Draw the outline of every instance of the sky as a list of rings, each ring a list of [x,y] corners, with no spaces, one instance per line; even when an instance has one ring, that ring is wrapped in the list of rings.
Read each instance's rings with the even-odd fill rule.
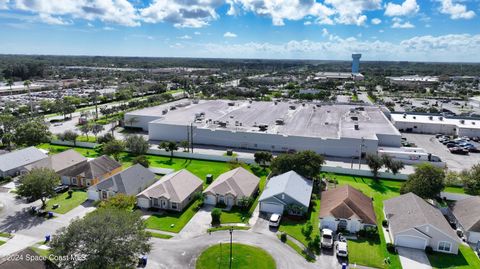
[[[449,62],[480,62],[480,0],[227,0],[0,0],[0,53],[9,54],[93,55],[108,56],[191,57],[226,58],[308,59],[323,60],[350,60],[352,53],[362,53],[362,60],[422,61]]]

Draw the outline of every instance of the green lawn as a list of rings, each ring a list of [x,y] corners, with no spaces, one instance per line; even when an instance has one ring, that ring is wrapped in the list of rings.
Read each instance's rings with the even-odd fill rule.
[[[292,219],[287,216],[284,216],[281,221],[280,228],[279,226],[279,231],[284,232],[296,239],[302,243],[307,246],[308,242],[307,238],[302,234],[302,228],[307,221],[307,219],[300,220],[296,219]],[[319,218],[320,204],[321,204],[320,200],[317,200],[311,203],[310,210],[308,214],[308,219],[311,223],[313,227],[313,231],[311,237],[312,238],[319,234]]]
[[[72,198],[68,198],[68,192],[62,193],[54,197],[47,201],[47,205],[46,210],[56,212],[54,213],[64,214],[76,207],[78,206],[87,200],[87,195],[86,191],[82,190],[73,190]],[[55,204],[57,204],[60,206],[58,208],[54,209],[51,207]]]
[[[6,243],[5,241],[1,241],[0,239],[0,246]]]
[[[173,237],[173,236],[165,234],[157,233],[153,232],[149,232],[150,236],[153,237],[163,239],[169,239]]]
[[[361,265],[369,265],[373,267],[383,268],[384,254],[381,248],[380,240],[370,240],[360,239],[358,240],[348,240],[349,260]]]
[[[233,259],[231,268],[240,269],[250,269],[254,268],[263,269],[274,269],[276,266],[274,259],[264,250],[260,248],[236,243],[235,242],[232,246]],[[223,269],[229,267],[229,244],[218,244],[210,247],[203,251],[197,260],[196,265],[196,269],[211,269],[216,268]]]
[[[475,254],[472,249],[464,245],[460,245],[458,255],[446,254],[435,252],[434,254],[428,255],[429,260],[433,268],[443,269],[444,268],[468,269],[473,268],[480,268],[480,260]]]
[[[195,201],[186,209],[182,212],[165,212],[162,214],[157,214],[153,215],[146,219],[146,224],[147,228],[152,229],[171,232],[177,233],[181,231],[181,230],[188,222],[192,218],[196,212],[197,205],[201,202]]]
[[[10,233],[4,232],[0,232],[0,237],[3,237],[8,238],[12,235]]]
[[[340,175],[324,174],[328,177],[337,179],[340,185],[348,184],[361,191],[366,195],[373,198],[373,204],[377,219],[377,224],[381,224],[383,219],[383,200],[385,200],[400,195],[399,192],[402,182],[401,181],[385,180],[376,181],[371,178],[350,176],[346,175]],[[365,250],[359,246],[349,250],[350,260],[349,258],[350,263],[356,263],[360,265],[369,266],[379,268],[387,268],[383,263],[383,259],[389,256],[391,263],[388,268],[401,268],[401,264],[397,255],[389,253],[386,248],[386,244],[382,229],[379,229],[380,240],[379,244],[370,244],[364,241],[364,246],[365,248],[368,244],[369,250]]]
[[[286,244],[294,250],[301,256],[302,256],[309,262],[313,262],[316,260],[313,258],[305,252],[306,251],[292,241],[287,239],[287,241],[283,242]],[[281,241],[281,236],[279,233],[278,237]]]

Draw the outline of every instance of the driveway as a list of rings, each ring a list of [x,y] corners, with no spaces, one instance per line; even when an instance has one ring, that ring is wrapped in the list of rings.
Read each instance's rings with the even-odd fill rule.
[[[401,264],[403,269],[430,269],[432,268],[425,252],[421,250],[409,248],[399,247],[397,247],[398,252]]]
[[[213,206],[208,206],[206,205],[199,210],[190,220],[178,234],[175,238],[182,239],[192,238],[206,233],[209,228],[211,228],[211,211],[213,208]]]

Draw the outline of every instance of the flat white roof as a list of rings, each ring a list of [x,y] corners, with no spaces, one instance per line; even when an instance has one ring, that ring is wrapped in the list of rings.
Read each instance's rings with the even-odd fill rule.
[[[349,137],[354,138],[377,139],[376,134],[401,135],[379,108],[372,106],[346,105],[331,105],[311,103],[283,102],[259,102],[219,100],[202,100],[195,104],[183,100],[172,103],[130,112],[126,116],[135,117],[148,116],[156,123],[184,125],[192,123],[199,128],[218,129],[248,132],[258,132],[298,136],[329,138]],[[195,121],[195,115],[205,114],[200,120]],[[265,131],[260,131],[259,125],[268,125]],[[179,104],[184,105],[171,110],[171,107]],[[284,124],[278,124],[277,120],[282,120]],[[354,129],[356,124],[360,125],[358,130]],[[220,128],[220,122],[226,124]],[[165,110],[169,111],[165,114],[161,113]]]
[[[394,122],[407,122],[412,123],[433,124],[454,125],[460,128],[480,129],[480,120],[465,119],[451,118],[447,118],[440,116],[419,115],[415,115],[407,114],[404,119],[404,114],[391,114],[391,117]]]

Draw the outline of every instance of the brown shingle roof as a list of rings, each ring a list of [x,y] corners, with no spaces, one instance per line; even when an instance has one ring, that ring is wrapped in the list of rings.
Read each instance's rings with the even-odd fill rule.
[[[236,197],[251,196],[257,188],[259,183],[260,179],[242,167],[237,168],[222,174],[211,184],[207,188],[203,193],[210,192],[216,194],[224,195],[229,193]]]
[[[464,229],[468,231],[480,232],[480,196],[474,196],[469,198],[457,201],[453,207],[452,212],[455,217]]]
[[[361,192],[349,185],[344,185],[344,186],[322,192],[320,214],[320,218],[331,216],[338,218],[345,219],[356,218],[360,219],[364,222],[362,223],[376,225],[376,216],[373,207],[372,200]]]

